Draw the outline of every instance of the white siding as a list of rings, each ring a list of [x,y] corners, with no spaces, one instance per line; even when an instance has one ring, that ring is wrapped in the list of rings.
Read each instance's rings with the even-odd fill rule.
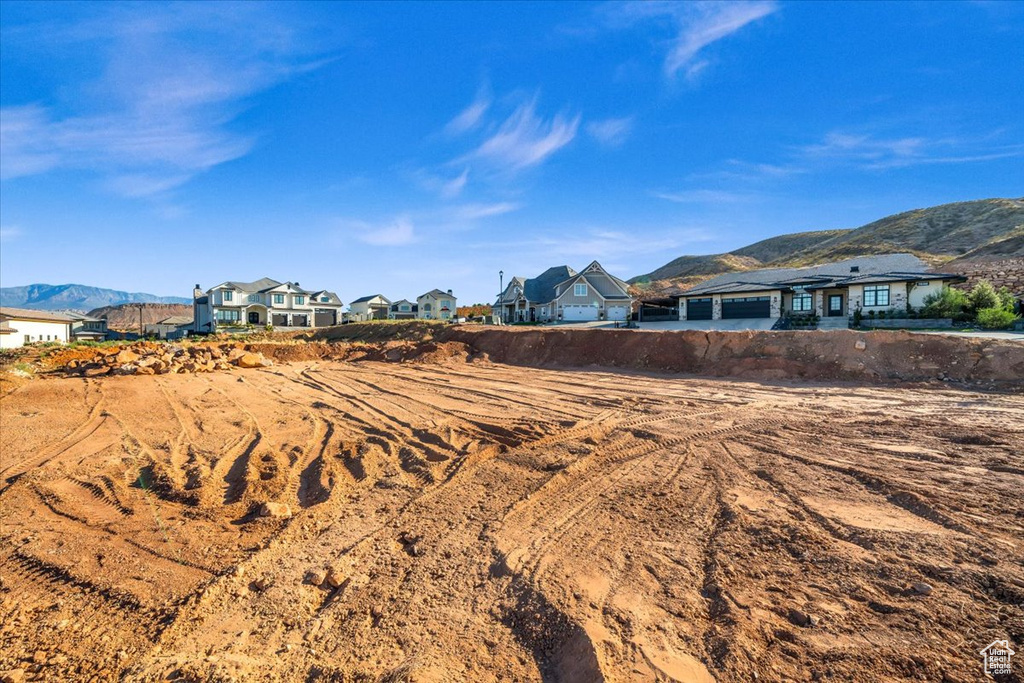
[[[0,335],[0,348],[18,348],[25,345],[28,336],[28,343],[49,342],[55,341],[67,344],[69,323],[8,319],[8,324],[18,332]]]

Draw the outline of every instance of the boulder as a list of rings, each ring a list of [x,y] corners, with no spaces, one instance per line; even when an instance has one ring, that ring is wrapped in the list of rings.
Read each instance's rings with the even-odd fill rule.
[[[237,358],[236,363],[239,367],[246,368],[253,368],[262,367],[268,364],[266,359],[260,354],[247,352]]]
[[[286,519],[292,516],[291,510],[287,504],[272,502],[265,502],[260,508],[259,512],[260,516],[282,519]]]
[[[140,355],[132,350],[127,348],[125,348],[116,354],[116,362],[121,364],[132,363],[140,359]]]
[[[85,377],[95,377],[105,375],[109,373],[111,369],[110,366],[93,366],[85,369],[83,373]]]

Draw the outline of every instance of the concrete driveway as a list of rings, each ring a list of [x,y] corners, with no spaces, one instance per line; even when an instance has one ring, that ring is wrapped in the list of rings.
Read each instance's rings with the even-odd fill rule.
[[[734,331],[757,330],[770,330],[776,319],[766,318],[768,319],[741,319],[694,321],[674,321],[642,322],[638,323],[639,329],[654,330],[719,330]],[[615,328],[614,322],[602,321],[567,323],[553,323],[552,326],[576,328]]]

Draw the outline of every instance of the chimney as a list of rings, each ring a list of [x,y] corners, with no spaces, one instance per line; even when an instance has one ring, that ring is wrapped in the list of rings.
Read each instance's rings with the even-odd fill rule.
[[[197,299],[203,295],[203,291],[202,291],[200,286],[199,283],[196,283],[194,289],[193,293],[194,299]]]
[[[448,289],[447,292],[447,293],[450,297],[452,294],[452,289]]]

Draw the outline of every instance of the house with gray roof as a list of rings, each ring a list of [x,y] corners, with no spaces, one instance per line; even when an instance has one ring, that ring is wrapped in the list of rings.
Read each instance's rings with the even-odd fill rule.
[[[814,314],[822,318],[846,319],[858,310],[863,312],[922,307],[928,295],[964,278],[954,274],[930,272],[926,264],[913,254],[891,254],[855,258],[801,268],[766,269],[723,274],[710,279],[677,295],[680,320],[700,320],[778,318],[794,314]]]
[[[6,307],[0,307],[0,349],[18,348],[28,344],[52,342],[67,343],[71,338],[72,319],[66,315],[52,312]]]
[[[345,318],[350,322],[363,322],[371,320],[380,320],[387,319],[390,310],[391,302],[389,299],[381,294],[375,294],[358,298],[350,303],[348,312]]]
[[[566,265],[551,267],[535,278],[513,277],[495,302],[494,313],[505,323],[566,321],[626,320],[630,313],[632,302],[627,283],[607,272],[596,260],[579,272]]]
[[[457,318],[457,299],[450,288],[446,291],[434,289],[417,298],[417,310],[416,317],[420,319],[449,321]]]
[[[408,319],[416,319],[418,312],[418,305],[406,299],[404,299],[394,302],[392,302],[389,309],[388,318],[393,320]]]
[[[266,277],[252,282],[226,281],[204,292],[197,283],[194,289],[193,318],[193,332],[206,334],[219,331],[248,329],[268,326],[310,328],[340,324],[342,303],[335,293],[325,290],[305,290],[296,282],[280,282]]]

